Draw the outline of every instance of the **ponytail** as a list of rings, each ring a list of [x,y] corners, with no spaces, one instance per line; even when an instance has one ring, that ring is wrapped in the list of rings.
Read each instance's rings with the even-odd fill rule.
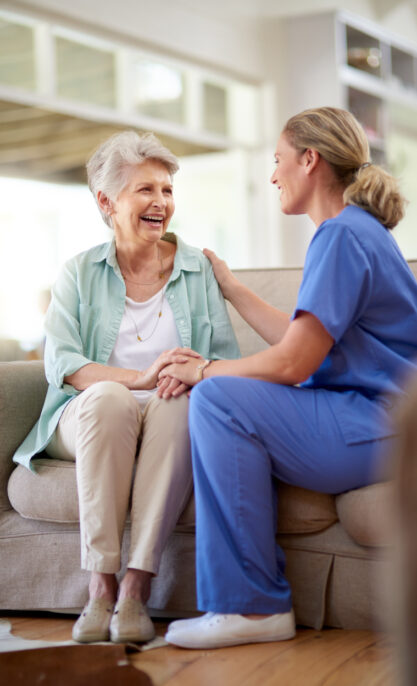
[[[345,204],[357,206],[367,211],[374,216],[388,229],[393,229],[403,217],[405,212],[405,200],[400,192],[397,180],[378,165],[371,164],[366,166],[362,165],[357,172],[353,181],[346,187],[343,197]]]

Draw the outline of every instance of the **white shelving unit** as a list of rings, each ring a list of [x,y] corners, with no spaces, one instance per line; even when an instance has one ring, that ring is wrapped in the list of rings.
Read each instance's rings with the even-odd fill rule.
[[[390,104],[415,109],[417,117],[417,44],[412,44],[387,33],[374,23],[345,12],[312,15],[288,19],[286,23],[287,48],[285,52],[288,60],[289,73],[285,112],[286,117],[305,108],[327,104],[348,109],[355,114],[366,130],[375,162],[385,162],[387,132],[390,125],[389,116]]]
[[[340,45],[338,53],[340,79],[344,86],[344,105],[358,117],[367,132],[374,161],[383,163],[387,161],[386,140],[391,124],[390,109],[396,105],[414,110],[417,116],[417,46],[389,34],[373,24],[356,18],[347,13],[341,13],[335,17],[336,31]]]

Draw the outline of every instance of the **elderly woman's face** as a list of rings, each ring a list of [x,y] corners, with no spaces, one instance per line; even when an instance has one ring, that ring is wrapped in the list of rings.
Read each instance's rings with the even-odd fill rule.
[[[133,168],[128,182],[112,204],[111,215],[117,239],[129,239],[140,238],[153,241],[159,239],[166,231],[175,208],[171,176],[165,166],[160,162],[149,159]]]

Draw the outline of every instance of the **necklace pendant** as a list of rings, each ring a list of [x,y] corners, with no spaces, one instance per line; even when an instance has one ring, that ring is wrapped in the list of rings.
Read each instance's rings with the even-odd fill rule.
[[[137,339],[140,343],[142,341],[141,337],[138,335],[137,334]]]
[[[159,278],[161,279],[164,278],[164,272],[161,271],[159,274]]]

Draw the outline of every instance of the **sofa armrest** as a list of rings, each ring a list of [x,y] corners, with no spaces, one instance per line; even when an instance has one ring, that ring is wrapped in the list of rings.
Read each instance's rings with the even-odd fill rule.
[[[12,461],[12,457],[16,449],[22,442],[40,415],[47,389],[47,382],[45,378],[43,362],[39,361],[0,362],[0,510],[9,509],[10,505],[7,496],[7,484],[10,474],[15,466]]]

